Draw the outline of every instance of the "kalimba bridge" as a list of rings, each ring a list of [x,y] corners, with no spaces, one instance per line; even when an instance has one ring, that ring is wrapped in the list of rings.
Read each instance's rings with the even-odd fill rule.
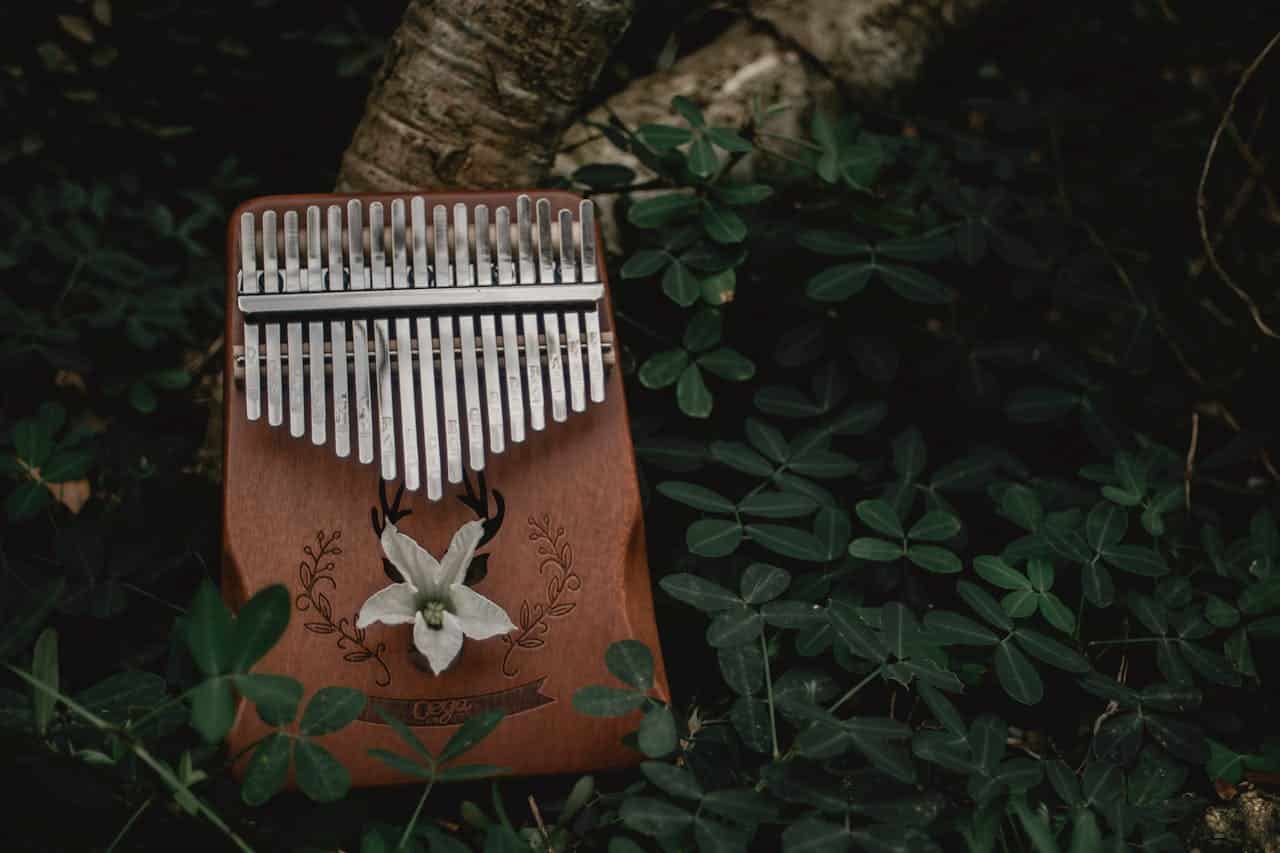
[[[440,499],[444,483],[461,483],[465,468],[482,471],[487,453],[497,454],[547,426],[547,409],[555,423],[604,400],[606,368],[614,362],[612,334],[601,331],[599,309],[605,293],[597,258],[597,232],[589,200],[553,216],[549,199],[517,196],[514,223],[509,207],[478,204],[434,205],[428,220],[426,198],[414,194],[384,202],[308,205],[302,231],[297,210],[244,212],[240,220],[236,304],[243,318],[244,344],[234,349],[234,377],[243,384],[246,417],[278,426],[287,422],[291,434],[321,446],[331,441],[336,456],[378,463],[382,479],[402,478],[406,487]]]

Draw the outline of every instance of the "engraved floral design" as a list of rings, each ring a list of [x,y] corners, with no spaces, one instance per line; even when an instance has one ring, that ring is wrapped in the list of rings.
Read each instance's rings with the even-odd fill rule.
[[[565,617],[576,608],[577,602],[571,601],[568,594],[581,589],[583,579],[574,571],[574,554],[572,546],[567,540],[563,526],[553,528],[549,515],[543,514],[540,519],[530,516],[528,538],[537,543],[538,570],[546,579],[545,600],[538,602],[524,601],[519,609],[519,631],[502,638],[509,645],[502,662],[503,675],[514,677],[520,672],[519,666],[512,663],[512,657],[518,649],[533,650],[545,645],[544,635],[551,629],[548,620]]]
[[[337,589],[334,558],[344,553],[338,543],[342,535],[340,529],[328,534],[322,530],[316,532],[315,545],[305,545],[302,549],[307,558],[299,563],[299,579],[303,590],[295,598],[295,607],[301,612],[314,612],[320,619],[306,622],[302,625],[309,632],[320,635],[336,635],[338,648],[344,651],[343,659],[350,663],[373,662],[381,669],[374,682],[381,687],[391,684],[391,674],[383,656],[386,646],[381,642],[372,645],[367,642],[365,629],[356,626],[350,617],[333,618],[333,605],[324,590],[326,583],[330,592]]]

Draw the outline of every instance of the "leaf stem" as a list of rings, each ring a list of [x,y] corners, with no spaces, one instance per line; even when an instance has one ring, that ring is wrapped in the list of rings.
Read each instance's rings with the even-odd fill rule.
[[[832,705],[828,709],[828,713],[833,713],[838,710],[841,706],[875,678],[881,675],[883,669],[883,665],[877,667],[863,679],[855,685]]]
[[[766,690],[767,701],[769,712],[770,729],[772,746],[772,755],[775,761],[780,758],[780,752],[776,722],[775,706],[767,640],[763,629],[760,633]]]
[[[106,853],[112,853],[128,833],[133,826],[151,804],[155,797],[148,797],[133,813],[115,836],[110,844],[106,849]]]
[[[435,782],[436,765],[433,761],[431,768],[432,774],[428,780],[412,814],[397,844],[396,850],[404,849],[415,827],[428,796]]]

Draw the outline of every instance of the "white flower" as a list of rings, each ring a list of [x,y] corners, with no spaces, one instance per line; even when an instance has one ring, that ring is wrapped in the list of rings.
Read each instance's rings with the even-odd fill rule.
[[[444,556],[438,561],[410,537],[398,531],[393,523],[387,523],[381,536],[381,545],[386,556],[404,579],[373,594],[362,606],[357,619],[357,627],[363,628],[375,622],[393,625],[413,623],[413,643],[437,675],[450,665],[460,652],[464,637],[481,640],[507,633],[516,628],[503,608],[461,583],[484,531],[480,521],[472,521],[463,525],[454,535]]]

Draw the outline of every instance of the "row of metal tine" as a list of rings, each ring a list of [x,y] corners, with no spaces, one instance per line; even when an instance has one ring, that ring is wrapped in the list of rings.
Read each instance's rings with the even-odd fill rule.
[[[471,470],[484,468],[486,432],[490,452],[503,452],[507,425],[512,443],[525,440],[525,419],[534,431],[545,429],[541,332],[545,339],[546,373],[552,419],[558,422],[585,409],[588,393],[593,403],[604,400],[604,373],[598,308],[479,314],[479,339],[472,314],[348,318],[331,312],[327,317],[263,322],[245,317],[244,380],[247,417],[255,421],[262,416],[262,361],[265,365],[267,421],[281,425],[287,401],[290,434],[303,437],[308,423],[305,398],[309,398],[310,438],[317,446],[327,443],[326,400],[331,406],[334,449],[339,458],[351,455],[351,377],[353,384],[357,459],[364,464],[374,461],[375,432],[382,478],[397,477],[396,396],[398,400],[400,460],[406,488],[421,487],[420,459],[424,461],[428,498],[441,497],[444,477],[452,484],[463,480],[463,441]],[[453,206],[451,252],[449,210],[436,204],[429,228],[425,198],[411,197],[407,223],[405,198],[390,201],[389,265],[383,203],[369,203],[367,230],[361,200],[347,202],[345,228],[341,206],[315,207],[306,208],[305,269],[302,265],[297,211],[283,214],[284,270],[278,269],[277,212],[243,213],[240,224],[241,294],[543,284],[599,282],[593,207],[585,200],[579,208],[580,253],[575,250],[573,213],[560,210],[557,259],[550,200],[538,199],[535,225],[529,196],[517,198],[514,258],[509,208],[496,207],[491,240],[489,210],[484,204]],[[260,349],[259,326],[265,336],[265,355]],[[419,415],[424,447],[418,452]],[[281,325],[287,336],[282,354]]]

